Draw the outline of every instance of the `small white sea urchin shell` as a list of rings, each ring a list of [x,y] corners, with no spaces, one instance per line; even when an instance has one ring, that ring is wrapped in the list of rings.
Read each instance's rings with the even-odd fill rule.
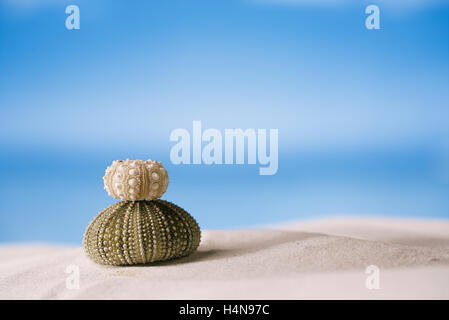
[[[134,201],[137,200],[153,200],[161,197],[165,192],[168,186],[169,181],[167,172],[160,162],[154,161],[150,159],[146,161],[142,160],[127,160],[123,161],[119,160],[113,161],[112,165],[107,168],[103,178],[106,191],[112,196],[117,199]]]

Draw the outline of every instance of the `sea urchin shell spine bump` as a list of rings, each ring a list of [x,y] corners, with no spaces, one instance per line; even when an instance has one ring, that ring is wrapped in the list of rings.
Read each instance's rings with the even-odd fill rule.
[[[199,226],[193,217],[184,210],[172,203],[163,200],[122,201],[114,204],[105,209],[97,215],[87,228],[83,240],[84,249],[89,258],[98,263],[109,265],[132,265],[167,260],[188,255],[198,248],[201,235]]]

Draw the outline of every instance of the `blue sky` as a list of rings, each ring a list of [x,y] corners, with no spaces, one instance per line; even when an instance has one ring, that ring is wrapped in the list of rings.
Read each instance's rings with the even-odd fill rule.
[[[104,168],[117,158],[151,158],[163,161],[169,171],[171,182],[165,198],[183,206],[197,218],[203,228],[229,228],[338,214],[435,217],[449,217],[448,183],[449,141],[449,3],[445,1],[309,1],[305,0],[151,1],[62,1],[0,0],[0,189],[6,200],[0,207],[0,241],[39,241],[78,242],[86,225],[98,211],[112,202],[102,188]],[[204,128],[277,128],[279,132],[279,172],[270,178],[257,176],[258,166],[175,166],[170,163],[170,132],[177,128],[191,129],[193,120],[201,120]],[[81,29],[68,31],[65,27],[65,6],[75,4],[80,7]],[[381,30],[365,29],[365,8],[370,3],[380,7]]]

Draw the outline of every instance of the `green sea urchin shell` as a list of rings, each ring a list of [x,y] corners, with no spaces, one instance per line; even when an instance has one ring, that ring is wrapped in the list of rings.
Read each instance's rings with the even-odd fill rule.
[[[83,244],[84,249],[89,258],[98,263],[108,265],[126,265],[143,264],[158,261],[167,260],[188,255],[197,249],[200,241],[200,229],[194,218],[183,209],[170,202],[162,200],[144,200],[140,201],[119,201],[100,212],[88,226],[84,235]]]

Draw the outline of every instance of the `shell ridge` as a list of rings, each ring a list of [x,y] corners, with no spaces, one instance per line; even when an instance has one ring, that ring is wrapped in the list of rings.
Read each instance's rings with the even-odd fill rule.
[[[114,217],[113,213],[115,212],[111,209],[105,217],[103,227],[103,231],[102,231],[105,236],[106,239],[103,240],[103,244],[105,247],[105,258],[104,258],[107,264],[114,264],[114,262],[112,258],[111,257],[112,250],[112,246],[108,246],[111,242],[109,238],[110,232],[112,225],[111,226],[111,221]]]
[[[112,247],[112,251],[114,254],[114,260],[116,265],[125,265],[126,263],[123,256],[121,254],[121,243],[120,239],[117,234],[117,232],[121,232],[120,231],[119,225],[120,226],[119,220],[120,222],[122,218],[122,214],[117,214],[112,217],[111,218],[112,227],[109,236],[111,243]]]
[[[128,206],[125,213],[123,224],[123,228],[122,235],[123,233],[124,250],[125,260],[126,260],[128,264],[133,264],[130,254],[129,249],[130,251],[129,242],[128,232],[129,230],[129,218],[131,209],[133,205],[133,202],[127,202]]]
[[[167,231],[163,228],[161,219],[159,215],[158,209],[154,202],[155,201],[150,201],[153,210],[152,211],[155,217],[156,222],[158,226],[155,229],[155,230],[157,234],[156,238],[158,243],[159,243],[159,246],[154,246],[157,250],[157,260],[165,260],[166,252],[167,233],[164,231]]]
[[[106,217],[110,211],[111,210],[107,210],[105,211],[104,211],[100,218],[99,223],[97,226],[95,234],[95,238],[93,239],[97,249],[95,253],[96,253],[97,259],[102,262],[103,264],[105,260],[104,255],[104,249],[105,249],[102,245],[98,245],[101,243],[103,234],[103,226],[105,222]]]
[[[148,263],[150,261],[149,252],[150,243],[149,236],[149,224],[148,215],[146,211],[146,206],[142,203],[141,207],[141,212],[140,216],[142,228],[141,233],[142,231],[142,247],[143,251],[144,263]]]
[[[157,208],[156,210],[159,216],[160,224],[165,236],[164,239],[166,240],[164,241],[165,247],[165,253],[163,257],[164,261],[165,260],[171,256],[173,251],[176,247],[176,237],[173,241],[169,241],[173,238],[169,230],[171,230],[166,226],[168,225],[167,220],[167,216],[169,215],[165,213],[154,203],[155,207]],[[173,225],[172,228],[174,227]]]
[[[144,168],[141,168],[142,173],[143,187],[143,193],[144,195],[148,195],[149,193],[148,187],[150,182],[150,180],[147,168],[146,167],[142,167]]]
[[[126,261],[123,255],[121,254],[120,249],[121,241],[119,241],[120,237],[119,236],[121,231],[119,226],[120,226],[119,222],[121,222],[123,218],[123,214],[114,214],[116,215],[111,218],[113,226],[109,235],[110,239],[114,239],[115,253],[116,253],[115,257],[115,261],[118,261],[114,264],[122,265],[126,265]],[[120,213],[122,209],[126,207],[127,203],[125,202],[118,202],[120,205],[116,207],[116,212]]]
[[[150,261],[152,262],[156,260],[157,248],[157,243],[155,227],[155,223],[152,211],[150,207],[151,206],[145,206],[145,207],[147,211],[150,222],[151,227],[150,230],[151,232],[149,236],[150,236],[151,240],[151,256]]]
[[[140,220],[141,212],[140,214],[141,208],[140,210],[141,205],[140,200],[137,204],[137,210],[135,216],[136,214],[135,224],[137,239],[137,243],[139,251],[140,256],[140,260],[141,264],[146,262],[143,245],[142,233],[141,218]]]

